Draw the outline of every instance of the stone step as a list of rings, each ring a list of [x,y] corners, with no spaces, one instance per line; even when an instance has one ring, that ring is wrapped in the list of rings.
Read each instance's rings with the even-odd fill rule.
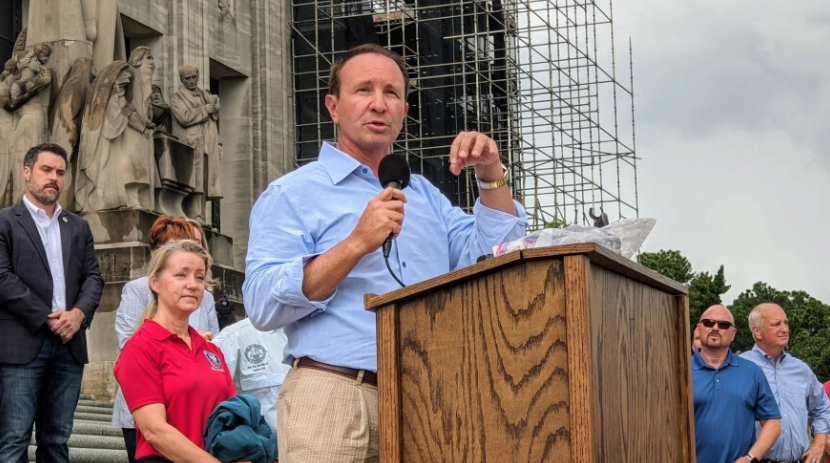
[[[109,408],[100,407],[85,405],[80,405],[75,409],[76,413],[83,413],[98,414],[110,416],[112,415],[113,409]]]
[[[121,436],[85,435],[77,434],[73,433],[69,439],[68,444],[70,448],[102,449],[121,450],[125,450],[124,440]],[[30,443],[33,447],[35,444],[35,437],[33,433]]]
[[[122,433],[121,428],[113,426],[111,424],[98,421],[76,420],[75,419],[72,434],[98,436],[111,436],[122,437]]]
[[[74,448],[69,448],[69,458],[72,463],[128,463],[127,455],[125,450],[100,449]],[[28,460],[31,462],[35,461],[35,446],[29,446],[28,451]]]
[[[80,412],[76,412],[74,416],[75,420],[97,421],[109,423],[111,422],[111,414],[91,413]]]
[[[112,409],[114,404],[110,403],[84,400],[79,400],[78,405],[79,407],[82,406],[99,408],[106,409]]]

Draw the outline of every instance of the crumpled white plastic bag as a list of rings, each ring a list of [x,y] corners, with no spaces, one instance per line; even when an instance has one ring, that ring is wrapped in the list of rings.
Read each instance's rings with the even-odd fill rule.
[[[507,243],[503,243],[493,247],[493,255],[496,256],[522,249],[584,243],[597,243],[628,258],[632,258],[638,251],[656,223],[656,219],[646,218],[623,219],[601,228],[578,225],[574,225],[564,228],[553,228],[540,230],[518,239]]]

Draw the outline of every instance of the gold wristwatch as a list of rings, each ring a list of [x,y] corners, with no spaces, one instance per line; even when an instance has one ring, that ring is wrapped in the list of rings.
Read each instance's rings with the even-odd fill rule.
[[[503,186],[507,185],[509,177],[507,167],[502,164],[501,166],[503,170],[504,174],[501,178],[495,181],[487,182],[481,181],[476,175],[476,180],[479,190],[494,190]]]

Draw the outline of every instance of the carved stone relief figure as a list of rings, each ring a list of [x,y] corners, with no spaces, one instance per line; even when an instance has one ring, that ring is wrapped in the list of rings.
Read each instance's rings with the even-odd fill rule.
[[[139,150],[145,154],[151,167],[151,174],[154,178],[152,183],[157,188],[161,187],[156,164],[152,134],[155,130],[155,126],[152,122],[151,100],[152,96],[152,81],[155,69],[155,61],[150,49],[145,46],[139,46],[133,50],[128,61],[132,74],[132,104],[135,108],[137,118],[145,122],[145,129],[152,135],[135,140],[136,145],[134,149]],[[155,193],[151,191],[154,197]]]
[[[20,55],[21,57],[26,47],[27,35],[27,29],[23,29],[19,34],[14,44],[12,58],[15,59],[19,59]]]
[[[51,130],[51,141],[63,147],[69,154],[65,183],[59,201],[62,207],[70,210],[74,210],[74,180],[77,161],[77,149],[84,108],[96,74],[91,58],[79,58],[73,63],[53,108],[54,115]]]
[[[17,62],[18,78],[12,85],[11,90],[11,99],[19,99],[24,95],[32,92],[38,81],[44,80],[45,73],[49,72],[44,65],[51,55],[51,47],[47,44],[39,44],[24,54]]]
[[[9,103],[10,99],[10,92],[12,83],[17,79],[17,60],[13,58],[6,61],[2,73],[0,73],[0,208],[6,207],[12,204],[12,197],[10,188],[12,163],[11,154],[11,137],[14,124],[14,115],[3,107]]]
[[[206,90],[198,88],[199,69],[192,65],[185,65],[178,69],[182,88],[171,96],[170,106],[175,120],[174,133],[181,141],[193,146],[195,159],[194,176],[195,195],[205,195],[191,199],[186,211],[190,217],[205,222],[205,199],[212,200],[222,199],[222,194],[219,179],[219,167],[222,154],[217,124],[220,106],[219,97]]]
[[[94,63],[99,70],[116,59],[126,60],[123,33],[118,12],[118,2],[113,0],[29,0],[28,19],[27,27],[28,33],[27,46],[37,43],[51,43],[56,51],[50,62],[55,78],[53,97],[56,97],[68,70],[78,58],[92,58]]]
[[[156,132],[170,134],[172,131],[172,121],[169,104],[164,99],[161,88],[158,85],[152,84],[151,102],[152,122],[156,125]]]
[[[48,141],[48,121],[50,102],[50,92],[49,88],[52,80],[52,73],[45,65],[51,55],[52,49],[50,45],[43,43],[39,43],[29,52],[19,59],[17,66],[21,78],[13,83],[10,92],[10,102],[4,106],[6,110],[14,111],[15,121],[11,137],[11,144],[12,166],[22,166],[24,157],[29,148],[41,143]],[[25,191],[25,181],[22,176],[22,168],[12,168],[13,186],[13,201],[17,201]],[[34,76],[24,80],[23,76]]]
[[[141,118],[132,103],[132,93],[130,65],[122,61],[115,61],[102,70],[93,86],[91,95],[84,113],[80,147],[78,153],[77,179],[75,193],[76,204],[78,212],[92,212],[111,209],[124,208],[154,210],[155,166],[147,152],[141,149],[142,140],[152,137],[154,126],[145,119]]]
[[[235,21],[235,18],[233,10],[232,0],[218,0],[219,13],[219,17],[222,22],[229,22],[231,23]]]
[[[109,0],[82,0],[82,6],[84,18],[84,22],[87,39],[93,42],[93,60],[97,69],[101,69],[114,60],[124,60],[126,56],[126,50],[122,25],[117,1]]]

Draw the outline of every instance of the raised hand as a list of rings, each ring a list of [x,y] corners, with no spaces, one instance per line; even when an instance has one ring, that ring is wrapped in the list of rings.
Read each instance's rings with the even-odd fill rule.
[[[451,146],[450,151],[450,171],[455,175],[459,175],[463,168],[468,167],[476,167],[478,175],[480,169],[484,168],[497,167],[494,170],[497,176],[493,181],[501,177],[500,161],[496,144],[493,139],[479,132],[471,131],[469,132],[462,132],[456,137]]]

